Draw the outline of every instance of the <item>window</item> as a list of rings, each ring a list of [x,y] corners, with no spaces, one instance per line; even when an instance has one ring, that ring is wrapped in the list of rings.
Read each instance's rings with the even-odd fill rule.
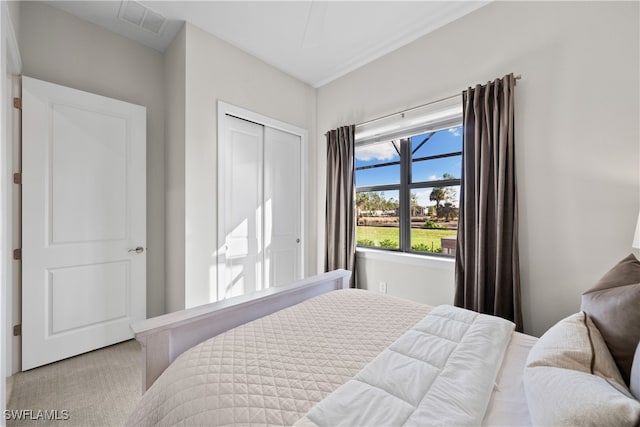
[[[456,237],[458,221],[462,154],[462,129],[459,117],[453,122],[447,122],[447,127],[384,141],[373,140],[356,141],[355,159],[356,183],[356,204],[357,226],[356,236],[357,246],[424,254],[455,255]]]

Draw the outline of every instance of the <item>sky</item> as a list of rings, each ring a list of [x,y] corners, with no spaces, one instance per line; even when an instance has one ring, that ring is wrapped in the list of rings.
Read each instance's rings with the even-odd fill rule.
[[[459,179],[461,171],[461,156],[452,157],[412,163],[412,176],[413,182],[437,180],[447,173]],[[461,126],[436,132],[412,157],[416,158],[435,155],[458,151],[462,151],[462,143]],[[372,165],[389,162],[399,161],[399,157],[391,142],[383,142],[355,148],[356,167]],[[356,187],[386,184],[398,184],[400,180],[400,165],[395,165],[356,171]],[[436,204],[428,199],[433,188],[413,190],[417,194],[418,206],[428,206]],[[411,137],[412,152],[428,134]],[[398,199],[398,191],[388,191],[384,195],[386,199],[392,197]]]

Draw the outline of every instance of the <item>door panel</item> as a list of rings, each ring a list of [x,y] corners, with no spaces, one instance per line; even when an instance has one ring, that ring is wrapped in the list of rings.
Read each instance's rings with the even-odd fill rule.
[[[300,255],[301,237],[300,231],[301,205],[301,141],[299,136],[271,128],[265,127],[264,171],[265,213],[265,273],[266,287],[278,286],[290,283],[301,278],[301,259]]]
[[[127,202],[127,122],[125,118],[113,116],[63,105],[54,105],[52,109],[52,128],[50,170],[49,181],[52,185],[50,203],[51,221],[51,243],[77,243],[91,241],[120,240],[126,238]]]
[[[225,143],[221,144],[219,154],[224,161],[224,205],[222,211],[222,218],[218,218],[222,226],[223,246],[219,259],[220,269],[219,274],[220,278],[217,299],[227,298],[262,289],[262,222],[261,201],[263,196],[262,185],[263,127],[251,122],[228,116],[224,126]]]
[[[23,76],[23,296],[22,300],[23,328],[23,370],[28,369],[132,338],[130,323],[146,318],[146,252],[138,253],[131,248],[146,246],[146,109],[139,106],[29,78]]]
[[[268,259],[267,264],[270,268],[269,273],[270,286],[278,286],[288,284],[297,279],[299,275],[298,271],[299,255],[297,248],[290,249],[282,249],[275,251],[268,250]]]
[[[48,322],[51,328],[48,332],[50,336],[92,326],[98,324],[125,318],[129,312],[127,295],[130,287],[129,278],[129,262],[116,262],[112,263],[70,267],[48,270],[49,316]],[[69,301],[83,301],[70,311],[67,306]]]

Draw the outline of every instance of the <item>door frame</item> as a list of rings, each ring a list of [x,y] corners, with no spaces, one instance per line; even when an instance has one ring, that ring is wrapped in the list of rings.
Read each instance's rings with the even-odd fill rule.
[[[305,278],[306,252],[307,243],[306,238],[306,192],[308,180],[307,155],[308,131],[302,128],[229,103],[217,100],[217,191],[216,195],[217,205],[216,249],[215,253],[216,263],[216,271],[215,290],[210,290],[210,295],[215,295],[218,301],[217,289],[219,289],[220,273],[220,268],[218,248],[222,247],[225,243],[221,239],[224,234],[224,223],[220,220],[225,216],[219,199],[224,192],[224,156],[220,155],[225,128],[222,124],[226,115],[231,116],[292,134],[300,137],[301,148],[300,153],[301,175],[300,226],[300,238],[302,242],[300,246],[300,272],[301,278]]]
[[[22,69],[22,63],[13,23],[12,22],[7,2],[0,2],[0,57],[2,66],[0,72],[0,206],[3,213],[0,218],[0,408],[4,410],[6,402],[6,378],[20,370],[20,337],[12,334],[13,325],[19,323],[19,309],[14,302],[19,293],[19,261],[14,261],[11,253],[19,243],[15,241],[14,233],[19,224],[20,217],[19,202],[15,199],[20,187],[13,184],[13,172],[20,172],[15,162],[20,150],[20,138],[19,111],[12,106],[13,97],[20,97],[20,76]]]

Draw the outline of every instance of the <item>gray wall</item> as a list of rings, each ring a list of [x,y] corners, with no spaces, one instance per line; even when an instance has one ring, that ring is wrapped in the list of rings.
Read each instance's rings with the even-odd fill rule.
[[[165,115],[165,176],[166,196],[165,205],[166,211],[165,238],[166,246],[165,250],[166,258],[166,306],[167,312],[171,312],[184,309],[185,305],[185,129],[185,101],[186,43],[186,31],[184,26],[164,53]]]
[[[164,100],[163,54],[39,2],[21,2],[19,36],[24,75],[47,81],[145,106],[147,111],[147,317],[153,317],[165,313],[164,229],[165,223],[164,148]]]
[[[337,126],[364,121],[458,93],[470,85],[485,82],[512,72],[523,75],[516,88],[516,150],[519,191],[521,265],[525,331],[539,335],[559,319],[579,310],[581,293],[590,287],[616,262],[631,252],[631,241],[640,204],[639,169],[639,35],[637,2],[494,2],[319,89],[318,94],[318,216],[324,205],[324,141],[321,134]],[[368,259],[361,263],[360,282],[377,290],[379,280],[387,280],[389,292],[425,301],[440,300],[447,295],[453,296],[453,272],[445,273],[428,264],[408,269],[401,263]],[[319,224],[318,235],[323,236],[323,226]]]

